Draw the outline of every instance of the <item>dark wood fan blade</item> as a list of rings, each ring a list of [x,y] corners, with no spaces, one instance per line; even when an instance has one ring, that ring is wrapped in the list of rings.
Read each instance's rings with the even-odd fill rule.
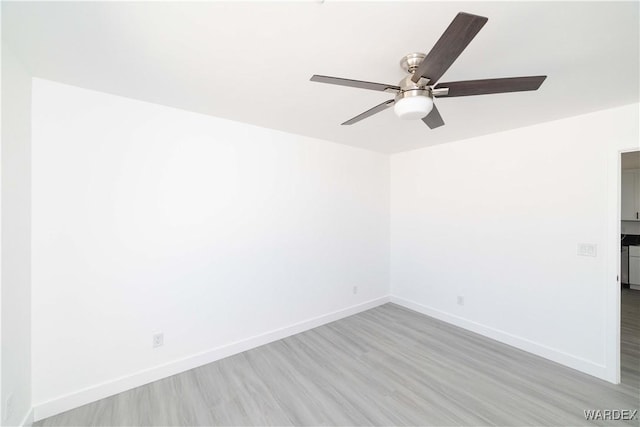
[[[366,89],[380,91],[390,90],[393,91],[399,91],[401,87],[394,85],[390,85],[386,84],[363,81],[342,78],[319,75],[313,75],[310,80],[312,81],[345,86]]]
[[[478,95],[537,90],[545,80],[547,76],[528,76],[526,77],[500,78],[440,83],[435,86],[435,89],[448,88],[448,94],[444,95],[435,95],[438,97],[452,97]]]
[[[344,125],[351,125],[373,115],[386,109],[390,107],[395,103],[395,99],[391,99],[380,104],[352,118],[341,124]]]
[[[421,120],[431,129],[434,129],[441,126],[445,124],[436,106],[434,105],[430,113],[425,117]]]
[[[461,11],[454,19],[419,66],[411,79],[416,83],[422,76],[430,80],[429,84],[432,85],[436,83],[473,39],[488,20],[488,18],[470,14]]]

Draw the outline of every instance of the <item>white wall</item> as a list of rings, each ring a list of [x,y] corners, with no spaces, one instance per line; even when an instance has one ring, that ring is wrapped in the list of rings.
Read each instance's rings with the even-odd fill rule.
[[[367,302],[382,303],[388,293],[389,233],[389,159],[386,155],[63,85],[35,78],[33,90],[33,388],[36,419],[167,374],[229,353],[218,349],[233,343],[271,331],[325,315]],[[164,347],[152,349],[152,333],[164,332]]]
[[[402,304],[606,379],[616,382],[617,362],[615,356],[618,302],[614,298],[620,287],[614,282],[617,271],[609,270],[619,255],[619,224],[616,220],[618,205],[619,149],[638,147],[638,104],[399,154],[391,156],[391,283],[392,299]],[[597,257],[577,256],[577,243],[592,243],[598,245]],[[457,305],[457,296],[464,296],[464,305]]]
[[[31,149],[30,138],[31,78],[11,51],[3,44],[2,49],[2,180],[1,261],[2,268],[1,281],[2,304],[1,308],[2,342],[1,383],[2,425],[18,425],[29,421],[31,406],[31,331],[30,238],[30,153]],[[7,399],[11,396],[11,403],[7,411]]]

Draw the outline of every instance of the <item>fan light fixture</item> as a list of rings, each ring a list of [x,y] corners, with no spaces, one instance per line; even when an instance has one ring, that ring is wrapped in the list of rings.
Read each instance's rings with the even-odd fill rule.
[[[432,97],[419,95],[420,96],[414,96],[404,97],[396,101],[394,105],[394,113],[400,118],[409,120],[420,119],[428,115],[433,108],[434,103]]]

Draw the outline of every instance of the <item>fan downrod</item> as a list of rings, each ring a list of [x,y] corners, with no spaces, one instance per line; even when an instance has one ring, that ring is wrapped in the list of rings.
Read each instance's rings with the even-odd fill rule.
[[[425,58],[426,54],[419,52],[416,52],[405,55],[401,60],[400,63],[401,68],[412,75]]]

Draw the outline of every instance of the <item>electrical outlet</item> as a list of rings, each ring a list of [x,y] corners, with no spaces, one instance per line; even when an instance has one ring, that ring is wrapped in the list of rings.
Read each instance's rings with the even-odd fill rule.
[[[164,337],[163,333],[158,333],[153,335],[153,348],[157,348],[158,347],[163,346],[164,342]]]
[[[353,293],[354,295],[358,293],[358,286],[353,286]]]
[[[13,409],[13,393],[9,393],[5,401],[5,405],[3,413],[3,421],[7,421],[12,415]]]
[[[464,304],[464,296],[457,296],[457,304],[463,306]]]

